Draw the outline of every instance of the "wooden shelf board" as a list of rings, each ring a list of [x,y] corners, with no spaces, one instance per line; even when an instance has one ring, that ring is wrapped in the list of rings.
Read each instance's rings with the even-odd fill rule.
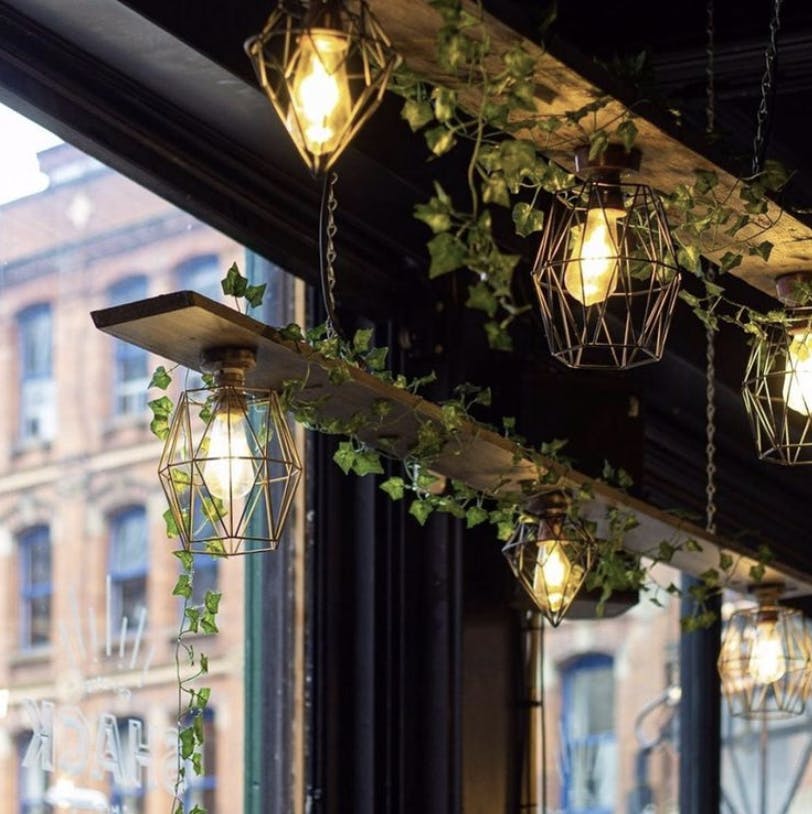
[[[577,109],[608,94],[553,55],[515,32],[490,15],[484,14],[494,53],[500,53],[518,43],[535,58],[538,68],[535,77],[538,115],[557,115]],[[775,244],[768,264],[757,256],[745,256],[741,265],[731,273],[771,296],[775,296],[774,279],[780,275],[797,271],[812,271],[812,230],[775,204],[770,204],[768,213],[759,220],[759,224],[774,224],[767,234],[763,234],[761,226],[755,225],[740,233],[755,245],[766,239]],[[635,114],[635,123],[638,129],[636,144],[643,151],[642,180],[662,192],[671,192],[680,184],[693,184],[695,168],[713,171],[719,176],[718,192],[722,195],[736,187],[735,177],[642,116]],[[424,0],[370,0],[370,6],[410,68],[427,79],[451,85],[455,82],[437,68],[435,56],[435,34],[441,24],[440,15]],[[620,101],[612,100],[598,115],[598,126],[618,121],[627,109]],[[460,88],[460,101],[469,111],[478,109],[479,101],[469,88]],[[573,144],[583,139],[583,134],[574,129],[569,133],[565,127],[556,132],[556,137],[571,136]],[[716,261],[730,246],[717,251],[708,251],[706,256]],[[744,211],[743,204],[734,190],[730,203]],[[541,152],[546,152],[544,143],[537,137],[536,142]],[[473,3],[467,3],[472,13],[477,12]]]
[[[323,357],[306,344],[284,339],[277,330],[194,292],[183,291],[93,312],[94,323],[100,330],[184,366],[198,370],[202,351],[218,347],[246,347],[256,350],[257,363],[247,376],[248,385],[275,388],[291,378],[307,381],[301,398],[321,401],[318,409],[325,418],[349,419],[360,411],[370,412],[377,399],[387,401],[391,408],[381,422],[361,435],[364,442],[405,455],[416,440],[419,426],[426,421],[441,422],[441,407],[382,381],[359,369],[350,366],[350,379],[337,385],[330,382],[328,372],[339,363]],[[626,537],[629,549],[644,553],[655,549],[663,539],[675,545],[693,538],[703,547],[701,552],[680,551],[672,565],[695,576],[718,565],[720,551],[728,551],[738,559],[733,586],[745,590],[752,561],[744,549],[705,532],[691,523],[602,484],[594,484],[595,499],[588,508],[589,517],[601,523],[609,506],[633,510],[640,525]],[[528,499],[523,487],[536,480],[539,465],[527,459],[512,442],[489,429],[466,423],[456,440],[448,444],[433,467],[438,474],[460,481],[489,494]],[[812,577],[780,568],[769,568],[767,578],[786,582],[788,595],[812,595]],[[553,461],[542,461],[542,467],[558,472],[563,486],[582,486],[591,480],[575,470],[561,470]]]

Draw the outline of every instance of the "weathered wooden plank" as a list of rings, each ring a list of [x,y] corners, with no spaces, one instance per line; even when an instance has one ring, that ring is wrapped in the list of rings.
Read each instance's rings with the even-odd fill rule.
[[[441,422],[441,407],[351,366],[349,379],[337,385],[330,382],[329,371],[339,363],[325,358],[304,343],[284,339],[278,331],[224,305],[188,290],[93,312],[94,323],[100,330],[192,369],[199,369],[202,351],[216,347],[249,347],[257,352],[257,366],[248,373],[248,385],[276,388],[293,378],[307,382],[301,398],[319,400],[319,412],[326,418],[348,419],[362,411],[370,413],[375,401],[385,400],[391,408],[385,417],[362,433],[363,441],[403,456],[415,442],[420,425],[428,421]],[[673,565],[695,576],[718,565],[720,551],[727,551],[738,558],[733,585],[742,589],[747,587],[749,568],[754,562],[741,547],[708,534],[694,525],[603,484],[594,484],[595,500],[587,509],[591,517],[601,523],[609,506],[633,510],[640,525],[627,536],[628,548],[643,553],[654,550],[663,539],[675,545],[693,538],[704,548],[701,552],[679,552]],[[488,494],[528,499],[523,487],[537,480],[539,464],[526,458],[513,442],[476,424],[465,424],[432,466],[438,474],[461,481]],[[779,568],[769,569],[768,578],[786,582],[788,593],[799,595],[812,593],[812,580],[806,575]],[[557,471],[563,486],[582,486],[590,480],[578,471],[561,469],[554,462],[543,460],[540,467]]]
[[[768,213],[740,233],[755,245],[768,238],[775,246],[768,264],[757,256],[745,256],[742,265],[731,273],[770,295],[775,296],[774,278],[783,274],[803,270],[812,271],[812,229],[771,203]],[[521,44],[536,60],[537,109],[540,115],[556,115],[579,108],[608,94],[549,52],[521,36],[487,13],[485,19],[495,52],[499,53],[515,44]],[[643,151],[642,180],[663,192],[671,192],[681,183],[694,183],[694,169],[714,170],[719,176],[719,194],[724,195],[734,190],[729,204],[744,207],[735,190],[736,178],[641,115],[636,115],[635,123],[639,131],[636,144]],[[371,7],[409,66],[427,79],[454,84],[437,66],[435,56],[435,33],[440,25],[440,15],[424,0],[370,0]],[[620,102],[613,99],[599,115],[598,126],[618,119],[627,108]],[[463,106],[471,110],[478,109],[478,101],[471,91],[462,88],[460,98]],[[729,246],[717,251],[708,250],[707,255],[716,261]],[[546,146],[538,137],[536,142],[543,153]],[[770,223],[772,227],[765,235],[761,229]],[[577,130],[569,134],[577,140]]]

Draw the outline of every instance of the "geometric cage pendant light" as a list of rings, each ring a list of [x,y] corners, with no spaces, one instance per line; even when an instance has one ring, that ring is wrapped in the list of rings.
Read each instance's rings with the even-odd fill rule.
[[[776,604],[781,588],[780,586],[761,586],[756,593],[759,601],[758,607],[734,612],[726,625],[718,661],[718,667],[723,691],[731,715],[753,719],[790,717],[803,714],[810,677],[810,643],[802,613]]]
[[[658,194],[650,186],[621,181],[621,172],[640,169],[641,151],[627,151],[622,144],[610,144],[601,156],[590,158],[587,145],[576,150],[575,170],[587,180],[556,194],[549,209],[533,272],[544,327],[551,353],[569,367],[626,369],[661,359],[680,285],[679,269],[668,223]]]
[[[522,514],[512,537],[503,548],[503,552],[514,575],[549,623],[554,627],[560,624],[584,583],[593,563],[595,546],[592,536],[580,520],[568,514],[566,498],[557,492],[542,498],[543,503]]]
[[[261,33],[247,40],[244,47],[251,59],[259,82],[289,133],[306,165],[314,175],[324,173],[330,168],[380,103],[398,59],[390,41],[369,9],[365,0],[352,4],[343,0],[280,0],[279,6],[272,12]]]
[[[172,419],[159,465],[159,476],[184,550],[193,553],[206,553],[227,556],[273,550],[279,543],[302,472],[299,456],[276,392],[246,387],[245,374],[255,363],[255,351],[243,348],[217,348],[203,354],[202,368],[214,374],[214,386],[188,390],[182,394]]]
[[[787,307],[787,321],[763,325],[764,336],[753,340],[742,387],[742,394],[760,459],[787,465],[812,464],[812,307],[798,304],[800,290],[808,290],[812,276],[799,273],[781,276],[777,282],[777,295]]]

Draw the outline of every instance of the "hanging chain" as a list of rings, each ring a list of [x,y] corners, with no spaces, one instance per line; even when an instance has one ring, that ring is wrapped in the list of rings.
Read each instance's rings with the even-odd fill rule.
[[[715,127],[715,85],[714,64],[715,60],[714,45],[715,41],[714,0],[708,0],[706,7],[706,132],[709,136],[714,133]]]
[[[338,179],[338,175],[334,172],[324,178],[320,216],[319,237],[322,297],[326,314],[326,331],[328,339],[339,338],[344,338],[336,313],[335,288],[336,284],[335,265],[337,254],[335,247],[335,237],[337,233],[335,214],[338,205],[335,193],[335,185]]]
[[[709,319],[706,325],[706,491],[706,530],[713,535],[716,530],[716,450],[715,438],[716,434],[715,375],[715,333]],[[706,46],[706,78],[707,82],[706,103],[706,133],[713,134],[715,124],[714,29],[714,0],[708,0],[706,10],[707,35]],[[708,273],[712,275],[713,271],[709,264]]]
[[[716,523],[715,518],[717,510],[715,499],[716,495],[716,465],[715,461],[716,449],[715,441],[716,429],[715,380],[715,333],[711,327],[706,327],[706,530],[713,535],[716,531]]]
[[[761,97],[757,115],[757,124],[753,144],[753,154],[752,172],[755,176],[762,169],[766,148],[766,141],[768,133],[769,107],[770,98],[772,94],[777,53],[777,37],[780,26],[780,15],[782,0],[774,0],[773,13],[770,21],[768,42],[765,51],[765,68],[761,83]]]

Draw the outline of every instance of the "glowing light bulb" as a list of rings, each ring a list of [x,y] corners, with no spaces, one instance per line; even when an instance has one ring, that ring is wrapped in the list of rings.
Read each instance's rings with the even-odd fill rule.
[[[572,255],[564,277],[564,284],[568,292],[577,300],[587,307],[606,300],[616,290],[618,281],[617,242],[617,220],[625,214],[622,209],[596,207],[588,208],[581,240],[579,235],[573,242]]]
[[[217,408],[212,423],[206,462],[203,468],[203,476],[211,496],[227,503],[230,499],[244,497],[251,489],[255,480],[255,475],[252,456],[248,440],[250,431],[246,417],[239,406],[232,405]]]
[[[787,407],[806,416],[812,415],[812,332],[792,334],[788,349],[788,358],[789,364],[784,380],[783,395]]]
[[[759,684],[766,685],[780,680],[786,674],[786,664],[781,637],[774,621],[760,621],[757,626],[748,665],[748,674]]]
[[[572,566],[569,559],[555,540],[548,540],[540,544],[534,575],[533,591],[535,595],[551,612],[556,613],[561,610],[564,602],[566,589]]]
[[[296,141],[303,140],[305,149],[313,155],[320,155],[331,152],[337,147],[339,139],[351,116],[351,98],[346,63],[346,55],[349,45],[347,37],[326,29],[316,29],[302,36],[300,43],[301,53],[292,84],[291,107],[288,116],[287,127]]]

